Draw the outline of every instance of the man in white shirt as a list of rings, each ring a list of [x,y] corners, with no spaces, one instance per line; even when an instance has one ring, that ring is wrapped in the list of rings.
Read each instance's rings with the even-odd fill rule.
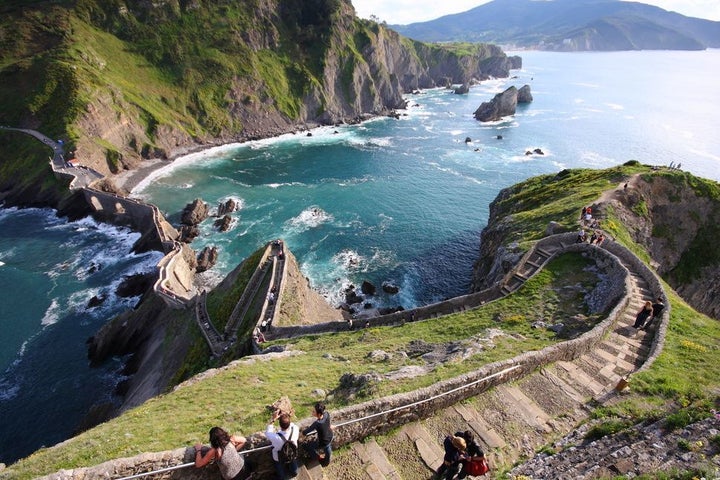
[[[274,411],[271,422],[268,426],[265,433],[267,438],[272,443],[272,456],[279,480],[287,480],[296,476],[298,468],[297,457],[297,444],[299,436],[299,429],[295,424],[290,421],[289,415]],[[283,448],[286,441],[292,443],[295,448],[295,458],[288,462],[285,462],[280,452]],[[276,430],[274,422],[279,419],[279,430]]]

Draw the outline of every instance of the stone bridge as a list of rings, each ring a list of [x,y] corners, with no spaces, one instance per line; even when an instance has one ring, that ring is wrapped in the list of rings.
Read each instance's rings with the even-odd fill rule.
[[[335,429],[334,447],[350,446],[343,456],[324,470],[314,461],[303,465],[297,479],[343,478],[342,465],[354,465],[354,478],[380,479],[429,478],[442,459],[441,443],[445,435],[460,430],[472,429],[492,462],[508,465],[524,454],[531,454],[547,441],[547,434],[560,436],[570,431],[588,415],[589,404],[602,403],[616,396],[618,383],[634,373],[648,368],[661,351],[670,313],[670,305],[648,330],[635,333],[631,326],[643,301],[665,295],[661,282],[646,265],[624,246],[608,240],[601,246],[574,243],[575,233],[550,236],[539,241],[496,288],[417,309],[374,319],[373,325],[394,325],[408,320],[408,315],[414,313],[414,320],[428,319],[471,308],[482,308],[483,304],[513,292],[558,254],[577,250],[595,259],[615,276],[614,306],[605,320],[577,338],[486,365],[479,369],[415,391],[380,398],[331,412]],[[193,449],[189,447],[110,461],[98,466],[57,473],[44,478],[58,479],[95,477],[120,478],[163,469],[162,478],[181,479],[208,479],[218,475],[214,468],[192,469]],[[248,456],[261,465],[267,464],[267,442],[261,432],[250,436]],[[274,335],[308,334],[347,328],[338,322],[295,330],[274,329]],[[374,435],[386,434],[394,429],[382,448],[375,440],[362,441]],[[302,428],[310,424],[313,417],[298,422]]]

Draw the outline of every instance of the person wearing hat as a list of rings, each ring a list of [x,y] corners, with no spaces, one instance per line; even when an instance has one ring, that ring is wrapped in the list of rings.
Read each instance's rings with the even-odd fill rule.
[[[436,478],[440,479],[451,480],[458,472],[462,460],[466,458],[466,443],[465,439],[459,436],[447,436],[444,441],[443,444],[445,452],[443,463],[438,469],[436,473]]]

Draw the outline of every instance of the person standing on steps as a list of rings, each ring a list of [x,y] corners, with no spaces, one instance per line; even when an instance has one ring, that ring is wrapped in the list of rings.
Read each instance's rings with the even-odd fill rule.
[[[329,412],[326,411],[325,405],[321,402],[317,402],[314,406],[313,415],[318,419],[301,433],[306,436],[314,432],[317,432],[317,439],[310,442],[304,446],[312,458],[317,458],[321,466],[325,467],[330,463],[332,452],[333,428],[331,424]]]
[[[210,443],[211,447],[203,452],[203,445],[199,443],[195,445],[195,466],[198,468],[203,467],[213,461],[217,463],[223,480],[238,480],[246,477],[243,471],[245,464],[243,456],[238,453],[237,449],[241,448],[245,445],[246,441],[245,437],[232,435],[220,427],[211,427],[209,434]]]
[[[652,315],[646,323],[646,324],[641,327],[643,330],[647,330],[650,325],[656,318],[660,318],[665,307],[662,297],[658,297],[655,303],[652,304],[652,308],[653,310]]]
[[[649,317],[653,315],[653,305],[651,301],[646,301],[642,309],[637,313],[635,322],[632,328],[638,329],[642,328],[645,323]]]
[[[272,458],[276,471],[278,480],[286,480],[296,477],[298,472],[297,453],[297,444],[299,436],[299,429],[295,424],[290,421],[290,416],[285,413],[281,414],[277,409],[272,415],[272,419],[267,428],[265,434],[267,438],[272,444]],[[294,445],[295,454],[295,458],[289,461],[281,457],[281,452],[284,448],[286,442]],[[276,431],[274,422],[279,419],[279,426],[280,430]]]

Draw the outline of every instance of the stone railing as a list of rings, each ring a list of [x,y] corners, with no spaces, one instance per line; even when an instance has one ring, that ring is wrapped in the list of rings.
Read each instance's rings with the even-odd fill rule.
[[[362,320],[363,325],[351,324],[344,320],[333,321],[310,325],[298,326],[274,327],[271,333],[265,335],[268,340],[326,333],[333,333],[361,327],[394,326],[409,322],[424,320],[438,317],[479,307],[504,297],[503,286],[509,283],[517,273],[523,271],[528,260],[532,258],[537,249],[548,249],[551,245],[553,251],[542,263],[533,269],[533,273],[524,276],[525,280],[530,279],[552,259],[561,253],[581,251],[590,254],[597,260],[608,262],[607,250],[585,243],[575,243],[576,233],[565,233],[550,236],[539,240],[505,276],[501,282],[489,288],[482,291],[456,297],[428,305]],[[610,264],[618,262],[610,260]]]
[[[541,350],[526,352],[509,359],[490,363],[477,370],[413,391],[389,396],[346,407],[332,412],[333,422],[336,427],[334,443],[339,446],[358,441],[370,435],[382,434],[401,425],[431,416],[434,412],[484,392],[495,386],[519,379],[545,365],[559,361],[571,361],[590,351],[610,333],[627,308],[632,290],[631,274],[621,263],[620,257],[628,262],[635,256],[623,246],[599,248],[585,244],[567,245],[566,249],[582,251],[615,263],[615,267],[623,272],[623,280],[619,286],[621,298],[603,321],[589,331],[574,339],[546,347]],[[170,451],[111,461],[94,467],[83,468],[72,471],[62,471],[43,478],[56,480],[70,478],[88,477],[117,478],[142,471],[158,470],[173,465],[182,465],[192,461],[192,448],[187,447]],[[187,464],[187,468],[167,473],[167,478],[188,479],[207,479],[212,473],[207,469],[196,470]],[[648,283],[652,290],[661,286],[654,273],[648,269],[638,260],[630,263]],[[262,447],[268,443],[260,432],[248,437],[250,448]],[[308,426],[315,418],[306,418],[297,423],[302,428]]]
[[[240,298],[236,304],[227,322],[224,334],[225,339],[228,340],[234,336],[239,322],[246,312],[252,297],[256,292],[263,279],[268,267],[267,262],[272,250],[272,244],[268,243],[264,252],[256,268]]]

